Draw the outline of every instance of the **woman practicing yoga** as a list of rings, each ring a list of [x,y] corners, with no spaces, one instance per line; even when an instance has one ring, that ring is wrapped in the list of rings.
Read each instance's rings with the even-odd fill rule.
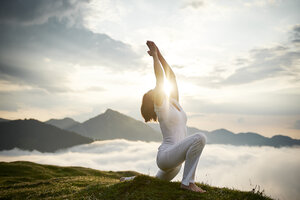
[[[175,74],[174,73],[160,52],[155,43],[151,41],[147,41],[147,45],[149,48],[148,54],[153,57],[155,77],[156,77],[156,87],[144,94],[142,102],[141,111],[142,115],[146,122],[151,121],[159,121],[160,126],[163,137],[163,141],[158,150],[156,161],[159,168],[159,170],[156,176],[157,178],[170,181],[177,175],[180,170],[182,163],[185,161],[183,176],[181,184],[181,188],[187,189],[193,191],[202,193],[206,191],[196,185],[194,182],[196,168],[201,154],[206,142],[206,138],[203,134],[199,133],[186,137],[187,133],[186,123],[188,118],[179,103],[179,97]],[[169,94],[165,92],[164,87],[167,81],[171,84],[171,89]],[[124,177],[120,180],[130,180],[135,177]]]

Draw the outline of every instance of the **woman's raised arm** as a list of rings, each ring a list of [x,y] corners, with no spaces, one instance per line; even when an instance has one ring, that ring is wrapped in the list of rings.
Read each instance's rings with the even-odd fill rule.
[[[156,79],[156,86],[154,90],[154,103],[157,105],[161,105],[164,97],[163,92],[164,81],[164,77],[163,70],[160,63],[158,55],[158,51],[155,44],[151,41],[147,41],[147,43],[146,43],[150,50],[148,53],[153,57],[154,67],[154,71]]]
[[[158,53],[157,53],[159,60],[161,63],[164,69],[166,76],[166,77],[172,86],[172,88],[170,96],[174,98],[178,101],[179,101],[179,95],[177,83],[175,74],[162,55],[159,50],[157,46],[155,44]]]

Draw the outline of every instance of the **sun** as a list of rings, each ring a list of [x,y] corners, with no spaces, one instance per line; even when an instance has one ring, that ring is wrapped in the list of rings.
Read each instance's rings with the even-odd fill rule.
[[[165,94],[169,97],[172,89],[172,85],[168,82],[170,81],[165,80],[164,83],[164,90]]]

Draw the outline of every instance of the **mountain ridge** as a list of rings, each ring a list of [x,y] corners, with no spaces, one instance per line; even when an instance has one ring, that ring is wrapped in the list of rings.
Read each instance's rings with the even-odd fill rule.
[[[73,131],[85,136],[100,140],[115,139],[142,140],[145,141],[155,141],[159,142],[163,140],[162,139],[160,128],[158,123],[144,123],[117,111],[108,108],[105,112],[89,119],[72,127],[67,130]],[[224,128],[211,131],[201,130],[197,128],[193,127],[187,127],[188,135],[193,134],[197,132],[201,132],[205,134],[208,139],[207,144],[227,144],[241,146],[239,145],[256,146],[271,146],[275,147],[288,146],[300,145],[300,140],[294,139],[287,136],[280,135],[276,135],[270,138],[261,135],[257,133],[252,132],[248,132],[234,133]],[[141,127],[127,135],[114,133],[119,131],[125,133],[129,131],[127,126],[131,126],[130,130],[133,130],[136,123],[143,127]],[[147,134],[143,134],[144,127],[147,127]],[[98,129],[105,129],[99,135]],[[115,128],[121,124],[121,128]],[[150,128],[154,131],[150,131],[148,127],[152,127]],[[105,121],[106,123],[101,122],[101,120]],[[112,122],[115,121],[115,124]],[[142,138],[146,136],[146,138]]]
[[[121,139],[133,140],[134,141],[140,140],[147,141],[161,141],[162,137],[160,133],[157,132],[152,129],[146,124],[142,122],[124,114],[117,111],[111,109],[107,109],[104,113],[102,113],[83,122],[69,128],[67,130],[75,132],[84,136],[92,138],[98,140]]]
[[[0,125],[0,150],[6,150],[18,147],[22,149],[43,151],[50,152],[80,144],[89,143],[95,140],[100,140],[123,139],[135,141],[139,140],[149,142],[153,141],[158,142],[162,142],[162,137],[158,123],[145,123],[135,119],[117,111],[108,108],[106,111],[81,123],[67,117],[62,119],[52,119],[48,120],[44,123],[34,119],[16,120],[8,120],[1,118]],[[250,132],[234,133],[224,128],[211,131],[200,130],[200,129],[193,127],[187,127],[188,136],[189,135],[199,132],[205,133],[207,140],[207,144],[221,144],[241,146],[241,145],[252,146],[271,146],[275,147],[292,146],[300,146],[300,140],[290,138],[290,137],[282,135],[276,135],[270,138],[261,135],[257,133]],[[17,122],[15,121],[27,121],[26,129],[19,127],[16,133],[9,132],[9,135],[4,127],[8,124]],[[38,131],[42,133],[48,133],[43,138],[41,134],[37,134],[36,126],[43,126],[43,128]],[[56,133],[61,132],[60,137],[56,136],[56,138],[50,137],[51,133],[51,130]],[[71,144],[66,141],[68,141],[78,137],[79,136],[84,137]],[[39,125],[36,124],[31,127],[27,124],[31,121],[36,121]],[[28,133],[21,135],[19,134],[25,130],[28,132],[32,131],[33,135]],[[51,127],[58,128],[54,131]],[[67,145],[63,145],[64,141]],[[56,144],[61,142],[61,145]],[[18,137],[15,136],[17,132]],[[58,138],[64,138],[62,140]]]
[[[67,117],[66,117],[62,119],[51,119],[45,122],[46,124],[50,124],[62,129],[67,129],[79,123],[80,122],[78,122],[71,118]]]
[[[24,120],[12,120],[5,122],[0,122],[0,150],[9,150],[17,147],[24,150],[37,150],[41,152],[54,152],[60,149],[71,147],[76,145],[85,144],[93,142],[93,140],[91,139],[63,129],[57,127],[49,124],[44,123],[34,119],[26,119]]]

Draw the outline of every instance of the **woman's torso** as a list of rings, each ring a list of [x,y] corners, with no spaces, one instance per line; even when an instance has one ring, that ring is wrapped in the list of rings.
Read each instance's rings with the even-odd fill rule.
[[[182,140],[186,136],[187,132],[186,124],[187,120],[187,118],[186,114],[182,108],[179,104],[176,99],[172,98],[169,99],[165,97],[161,106],[158,106],[154,105],[154,109],[157,115],[161,130],[163,137],[163,141],[159,148],[159,150],[163,150],[168,148],[170,146]]]

